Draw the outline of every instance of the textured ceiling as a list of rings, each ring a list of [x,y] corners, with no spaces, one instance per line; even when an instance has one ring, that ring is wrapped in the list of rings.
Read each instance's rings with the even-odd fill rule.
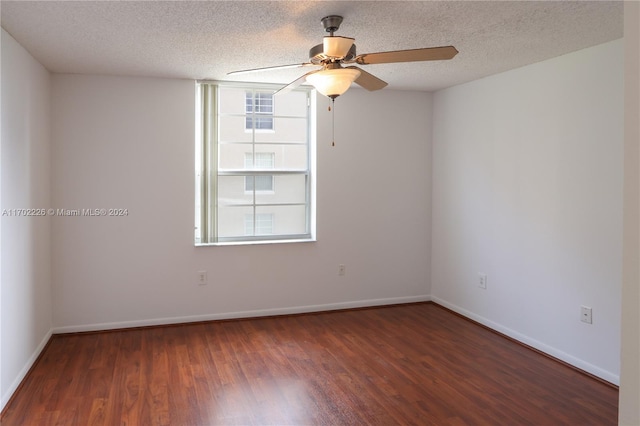
[[[51,72],[168,77],[196,79],[234,80],[289,83],[309,69],[290,69],[228,77],[226,73],[234,70],[306,62],[311,46],[321,43],[325,34],[320,21],[323,16],[336,14],[344,16],[344,22],[336,34],[355,38],[358,53],[448,45],[453,45],[461,52],[451,61],[369,65],[364,69],[388,82],[390,88],[432,91],[522,66],[623,37],[623,2],[595,1],[538,1],[468,1],[371,1],[274,1],[161,1],[1,1],[0,9],[2,27]]]

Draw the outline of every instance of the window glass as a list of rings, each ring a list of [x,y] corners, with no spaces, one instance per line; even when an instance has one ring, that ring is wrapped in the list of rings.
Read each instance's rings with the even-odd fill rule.
[[[243,87],[239,84],[200,83],[198,93],[196,173],[196,205],[195,244],[210,244],[280,240],[311,240],[314,233],[312,222],[313,180],[311,162],[311,136],[312,122],[310,90],[304,87],[285,94],[274,95],[275,89],[268,86]]]

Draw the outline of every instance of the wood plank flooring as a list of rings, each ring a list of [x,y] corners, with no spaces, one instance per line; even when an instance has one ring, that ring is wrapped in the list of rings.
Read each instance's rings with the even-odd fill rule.
[[[98,333],[54,336],[3,414],[2,425],[180,425],[565,425],[617,425],[617,390],[464,319],[430,302],[368,309],[255,319],[226,321]]]

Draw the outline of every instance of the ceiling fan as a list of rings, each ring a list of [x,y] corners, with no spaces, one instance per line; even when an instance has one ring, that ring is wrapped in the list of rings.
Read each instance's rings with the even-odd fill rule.
[[[342,16],[330,15],[321,19],[324,29],[331,35],[323,37],[323,43],[312,47],[309,52],[309,62],[298,64],[284,65],[250,69],[231,72],[227,75],[291,68],[314,66],[322,68],[308,72],[275,93],[283,93],[294,89],[306,80],[316,88],[319,92],[333,100],[347,91],[353,82],[370,91],[378,90],[388,86],[386,82],[352,64],[362,65],[439,60],[448,60],[453,58],[458,52],[454,46],[448,46],[370,53],[364,54],[356,54],[355,38],[334,36],[343,20]]]

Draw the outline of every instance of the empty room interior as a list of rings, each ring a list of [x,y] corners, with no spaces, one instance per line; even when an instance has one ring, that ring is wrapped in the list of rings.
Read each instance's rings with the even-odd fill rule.
[[[566,417],[543,423],[547,395],[535,408],[503,400],[527,386],[536,386],[536,369],[615,392],[614,424],[640,425],[640,316],[639,39],[640,3],[619,1],[499,2],[419,1],[79,2],[2,0],[0,232],[0,408],[8,424],[86,424],[177,424],[508,424],[572,424]],[[163,391],[168,405],[159,413],[152,385],[154,374],[135,361],[141,379],[135,385],[97,369],[111,362],[131,371],[118,345],[139,357],[161,339],[187,348],[149,356],[154,369],[161,362],[198,408],[198,417],[182,417],[171,386]],[[243,396],[220,366],[223,358],[246,378]],[[201,360],[183,339],[199,333],[209,345]],[[63,395],[104,392],[85,408]],[[296,377],[277,389],[279,406],[265,386],[295,372]],[[495,411],[462,401],[479,391]],[[340,89],[321,85],[338,76],[351,79]],[[75,362],[77,370],[36,381]],[[255,356],[278,353],[259,370]],[[474,373],[497,387],[483,391]],[[312,370],[331,378],[305,382]],[[173,361],[190,376],[176,380]],[[495,350],[507,359],[486,360]],[[448,368],[449,380],[434,378]],[[70,356],[89,356],[86,365]],[[579,396],[570,403],[587,405]]]

